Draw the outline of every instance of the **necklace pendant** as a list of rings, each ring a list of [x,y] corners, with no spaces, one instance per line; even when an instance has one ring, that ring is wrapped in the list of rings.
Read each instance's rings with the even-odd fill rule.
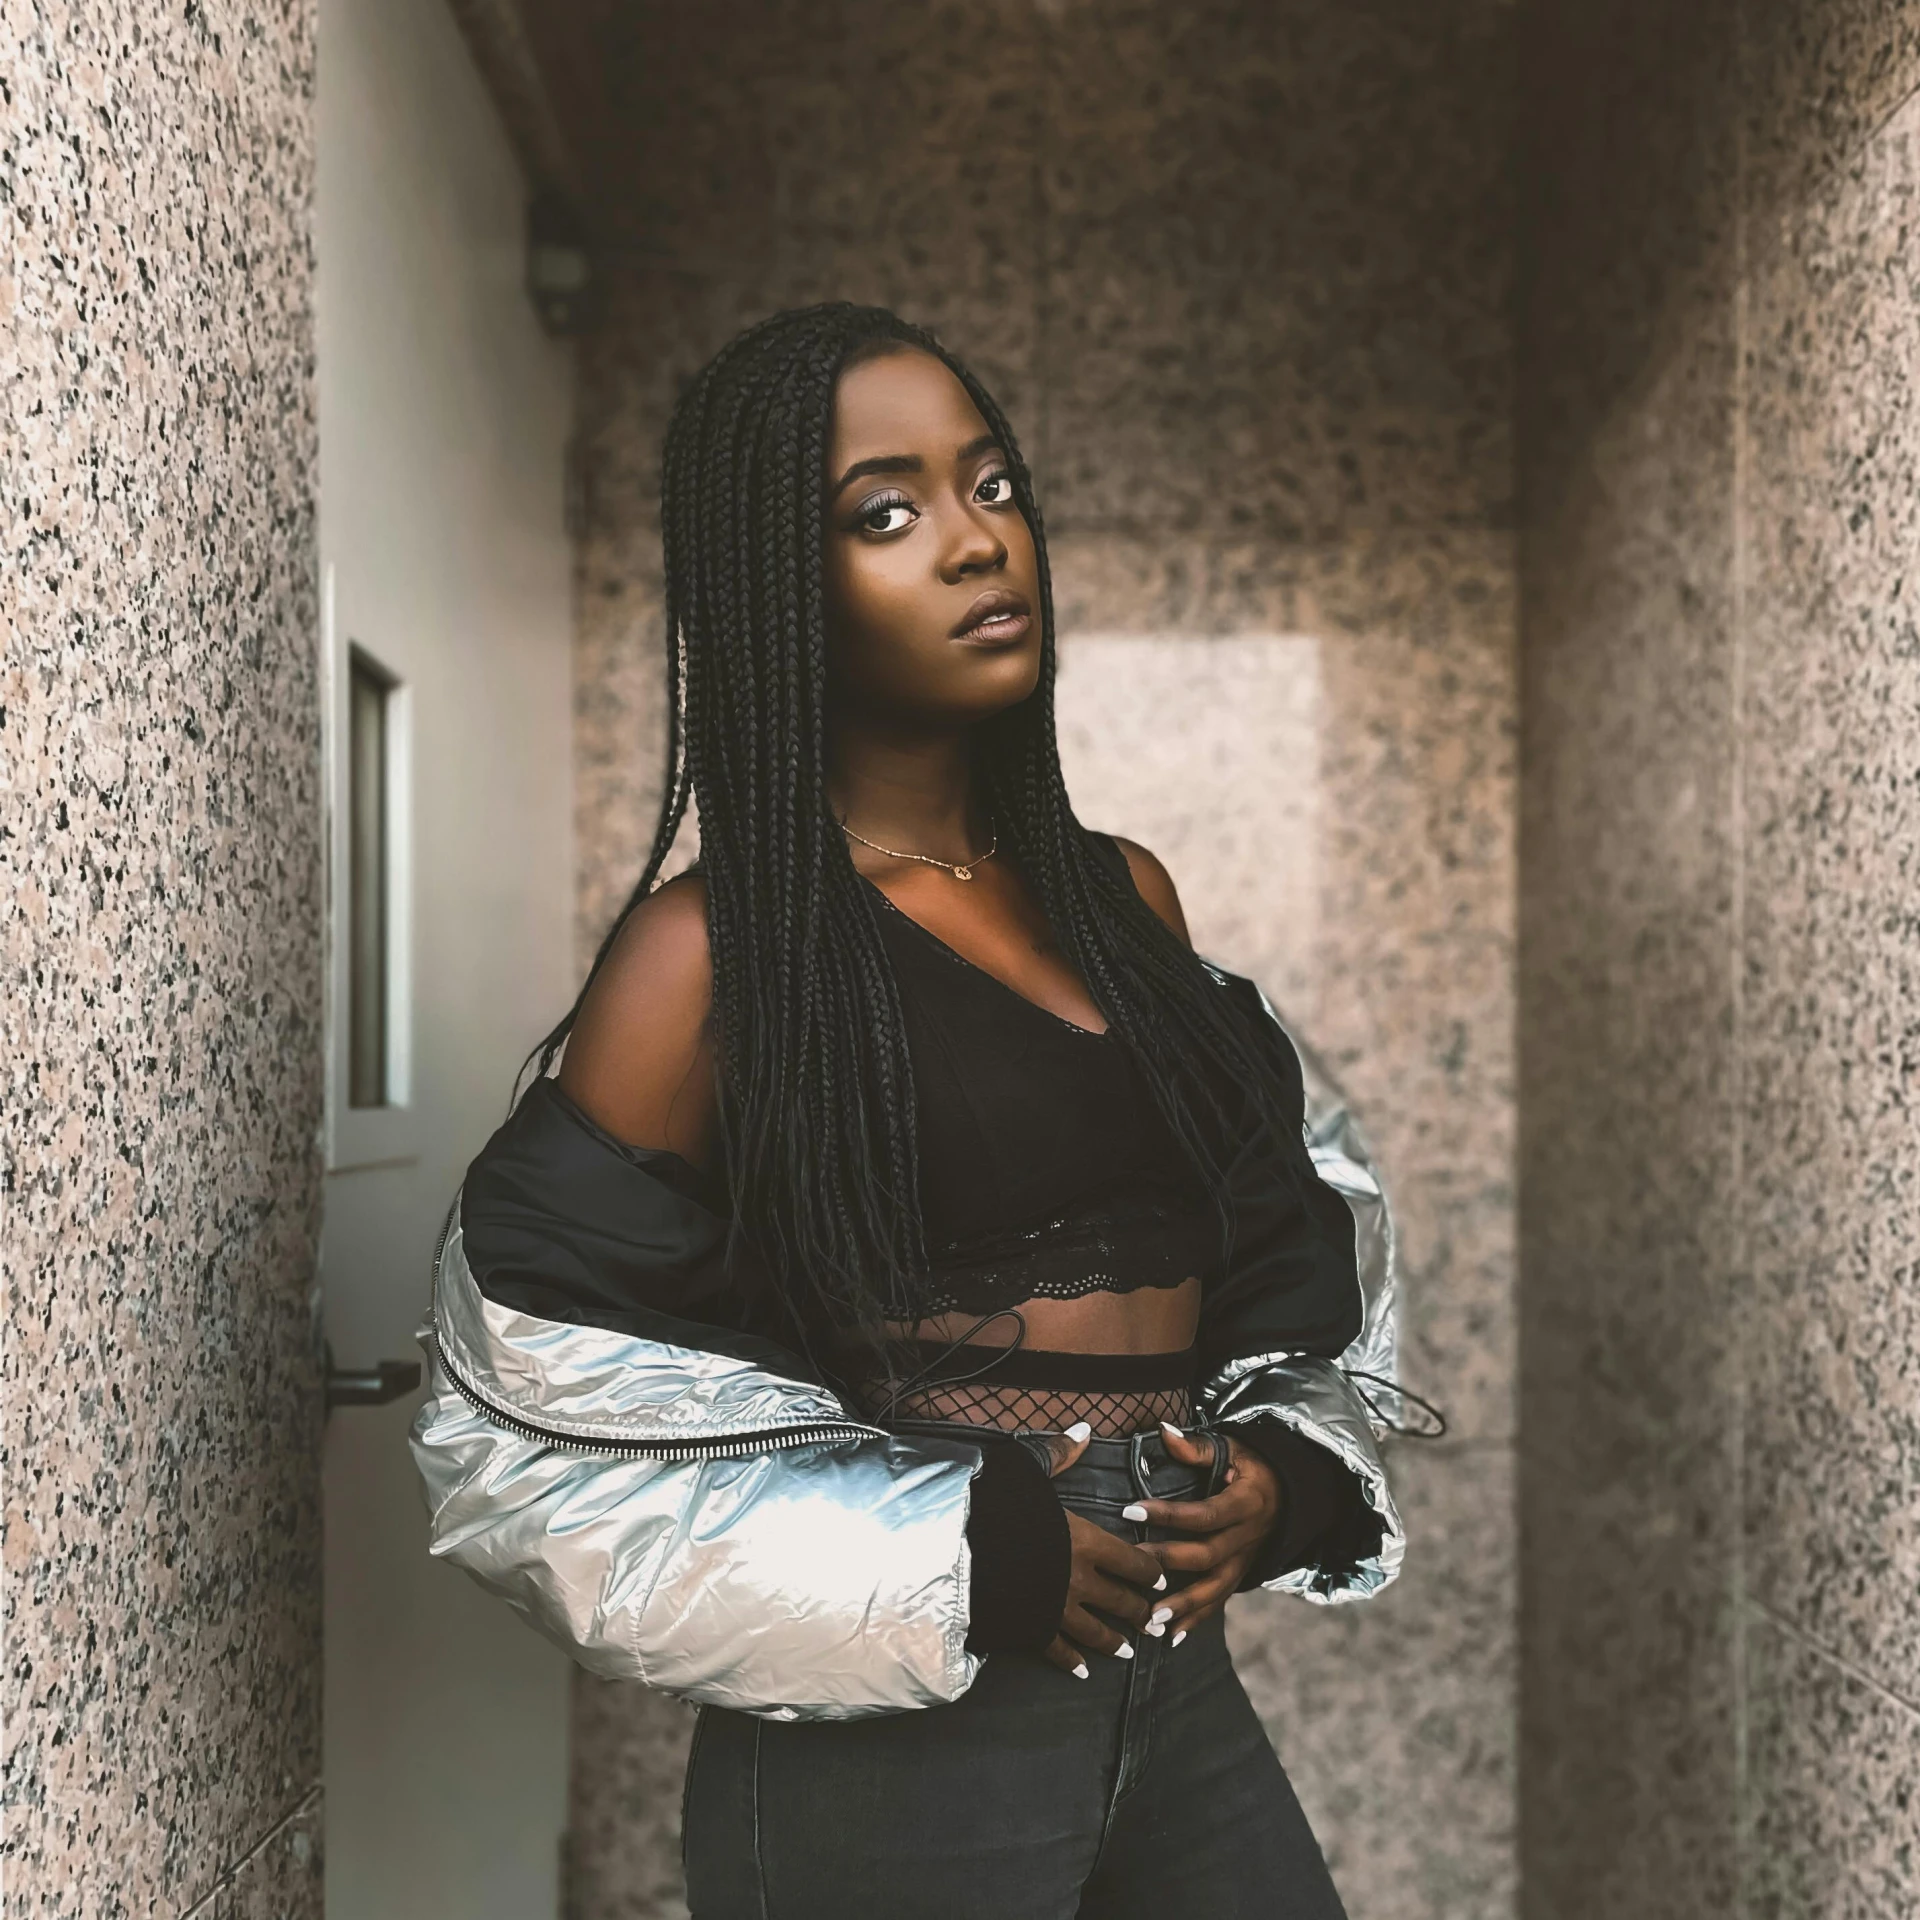
[[[955,878],[964,881],[971,881],[974,876],[970,866],[955,866],[952,870]]]

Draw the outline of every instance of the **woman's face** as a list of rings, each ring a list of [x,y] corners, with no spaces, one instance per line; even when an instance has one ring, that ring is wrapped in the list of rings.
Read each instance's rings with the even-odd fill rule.
[[[901,349],[849,368],[837,387],[829,452],[825,538],[830,677],[836,699],[881,719],[948,725],[984,718],[1024,699],[1037,685],[1041,641],[1036,557],[1031,532],[1013,497],[1006,458],[957,378],[943,363],[918,349]]]

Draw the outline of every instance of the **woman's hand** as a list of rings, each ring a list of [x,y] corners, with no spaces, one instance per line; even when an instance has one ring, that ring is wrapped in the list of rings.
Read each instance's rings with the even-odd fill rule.
[[[1132,1640],[1090,1609],[1138,1628],[1146,1627],[1168,1583],[1166,1574],[1150,1552],[1132,1544],[1070,1510],[1067,1516],[1071,1545],[1071,1574],[1059,1632],[1046,1650],[1048,1660],[1078,1678],[1088,1678],[1087,1653],[1133,1658]],[[1056,1476],[1081,1457],[1091,1436],[1090,1428],[1081,1422],[1060,1435],[1048,1436],[1051,1475]]]
[[[1127,1508],[1126,1516],[1196,1538],[1148,1542],[1142,1550],[1167,1570],[1196,1576],[1162,1603],[1171,1610],[1165,1627],[1177,1639],[1221,1610],[1249,1571],[1259,1547],[1280,1517],[1282,1495],[1279,1481],[1267,1462],[1237,1439],[1227,1438],[1230,1462],[1225,1485],[1209,1499],[1188,1502],[1148,1500]],[[1183,1465],[1210,1468],[1217,1439],[1194,1440],[1167,1423],[1161,1423],[1168,1454]]]

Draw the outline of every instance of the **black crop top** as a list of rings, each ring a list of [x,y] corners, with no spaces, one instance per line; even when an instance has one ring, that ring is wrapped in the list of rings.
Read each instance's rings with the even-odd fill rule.
[[[1065,1298],[1214,1279],[1226,1258],[1220,1217],[1211,1195],[1158,1110],[1125,1042],[1081,1027],[1033,1002],[947,945],[870,884],[882,937],[896,975],[914,1078],[920,1196],[930,1269],[915,1291],[922,1312],[983,1315],[1042,1298]],[[1056,1431],[1081,1418],[1103,1433],[1145,1432],[1159,1418],[1188,1423],[1193,1354],[1136,1356],[999,1352],[983,1366],[976,1347],[916,1345],[928,1368],[904,1399],[888,1398],[874,1382],[857,1389],[869,1413]],[[1049,1488],[1015,1448],[989,1447],[968,1530],[975,1554],[969,1645],[981,1651],[1044,1646],[1058,1627],[1068,1571]],[[1262,1550],[1259,1578],[1302,1563],[1344,1527],[1378,1547],[1377,1518],[1338,1457],[1272,1419],[1241,1425],[1238,1436],[1267,1460],[1281,1484],[1281,1517]]]
[[[1220,1215],[1182,1146],[1162,1118],[1127,1046],[1114,1034],[1093,1032],[1041,1007],[952,949],[872,887],[878,923],[896,974],[915,1085],[920,1197],[930,1268],[915,1297],[925,1313],[986,1313],[1032,1300],[1170,1286],[1214,1272],[1223,1256]]]

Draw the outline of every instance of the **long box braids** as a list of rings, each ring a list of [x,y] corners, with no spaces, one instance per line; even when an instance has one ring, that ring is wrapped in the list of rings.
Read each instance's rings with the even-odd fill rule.
[[[928,333],[879,308],[836,303],[778,313],[733,339],[683,392],[671,419],[661,467],[669,740],[662,806],[644,872],[604,938],[576,1003],[536,1049],[541,1074],[549,1069],[626,918],[653,889],[692,800],[698,807],[712,965],[720,1122],[734,1223],[771,1267],[807,1346],[824,1323],[853,1323],[880,1347],[882,1321],[916,1319],[914,1279],[928,1264],[919,1204],[913,1079],[898,992],[876,917],[827,798],[827,611],[823,551],[826,469],[835,388],[844,369],[869,355],[909,346],[936,356],[957,375],[1002,449],[1038,554],[1043,651],[1038,685],[1028,700],[981,725],[975,750],[995,826],[1110,1025],[1134,1054],[1155,1100],[1219,1200],[1223,1231],[1232,1230],[1224,1191],[1233,1088],[1277,1139],[1297,1182],[1311,1173],[1300,1135],[1299,1089],[1199,959],[1164,925],[1072,812],[1060,766],[1054,720],[1056,649],[1047,549],[1031,477],[1001,409],[975,376]]]

